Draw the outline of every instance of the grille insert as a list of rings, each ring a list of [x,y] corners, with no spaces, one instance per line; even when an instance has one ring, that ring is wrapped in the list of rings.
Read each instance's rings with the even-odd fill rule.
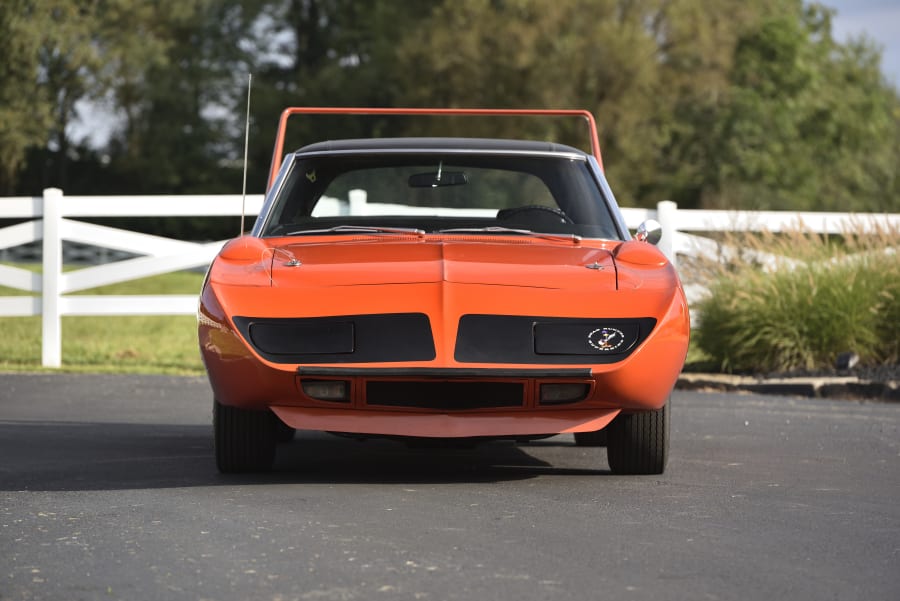
[[[520,382],[462,382],[440,381],[376,381],[366,382],[366,403],[370,406],[403,407],[442,410],[446,411],[518,407],[524,406],[524,384]]]
[[[234,322],[241,334],[263,358],[276,363],[344,363],[429,361],[435,359],[435,350],[429,318],[423,313],[404,313],[400,314],[372,314],[301,318],[257,318],[234,316]]]

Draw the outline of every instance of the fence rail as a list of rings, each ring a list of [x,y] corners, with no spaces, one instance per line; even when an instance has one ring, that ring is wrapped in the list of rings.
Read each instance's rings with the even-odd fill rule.
[[[41,197],[0,197],[0,219],[29,220],[0,229],[0,250],[42,241],[42,270],[40,274],[9,265],[0,265],[0,285],[23,291],[31,295],[0,297],[0,317],[42,315],[42,365],[53,368],[61,365],[61,317],[69,315],[169,315],[194,314],[198,298],[194,295],[73,296],[69,293],[109,284],[208,265],[225,241],[198,243],[145,234],[72,220],[81,217],[155,217],[240,216],[243,204],[241,195],[148,196],[97,197],[93,196],[64,196],[60,189],[45,189]],[[654,209],[622,209],[627,225],[632,229],[648,218],[656,218],[664,228],[659,247],[674,262],[678,255],[714,254],[717,247],[713,241],[685,232],[750,231],[779,231],[800,226],[817,233],[840,233],[852,228],[857,232],[875,228],[879,224],[900,228],[900,214],[855,214],[769,211],[764,212],[679,210],[674,202],[663,201]],[[63,272],[63,240],[139,255],[134,258]],[[343,207],[339,201],[332,201],[335,211],[362,212],[377,209],[377,205],[366,205],[364,196],[353,190],[350,201]],[[245,214],[254,217],[262,209],[263,195],[247,195]]]

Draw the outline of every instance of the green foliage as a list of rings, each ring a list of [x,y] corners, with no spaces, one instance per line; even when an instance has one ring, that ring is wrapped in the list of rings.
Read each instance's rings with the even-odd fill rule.
[[[13,193],[16,173],[25,160],[28,147],[49,143],[55,113],[67,110],[68,97],[64,90],[58,89],[60,65],[71,59],[88,62],[91,56],[82,45],[71,38],[87,28],[80,20],[81,15],[72,4],[38,0],[11,0],[0,4],[0,56],[4,57],[0,64],[0,193]],[[61,106],[55,106],[57,97]],[[51,40],[59,40],[58,45]]]
[[[895,362],[900,358],[900,258],[897,254],[900,232],[883,231],[876,235],[847,235],[839,244],[826,238],[799,234],[728,240],[730,244],[747,249],[746,257],[715,268],[716,280],[710,288],[711,295],[695,307],[701,317],[694,338],[699,348],[727,371],[763,373],[772,371],[809,370],[831,367],[840,352],[855,351],[864,363]],[[753,258],[756,252],[767,252],[792,256],[775,270],[763,269]]]
[[[169,0],[161,3],[142,3],[139,16],[130,8],[115,14],[106,13],[110,29],[121,33],[110,41],[116,59],[110,75],[114,100],[124,118],[123,126],[115,132],[109,144],[112,157],[110,168],[114,176],[106,193],[230,193],[240,192],[240,149],[235,143],[242,138],[242,129],[234,126],[230,104],[245,90],[247,53],[238,43],[246,35],[257,13],[251,2],[213,2],[209,0]],[[130,30],[136,24],[146,31],[146,40],[135,36]]]
[[[727,208],[821,210],[896,211],[900,203],[892,196],[897,154],[892,148],[899,132],[897,116],[897,94],[883,83],[878,67],[878,53],[866,40],[853,41],[842,47],[831,38],[830,13],[813,5],[798,17],[789,13],[763,20],[757,28],[738,39],[729,92],[730,101],[718,114],[719,135],[704,204]]]
[[[246,57],[237,44],[256,15],[244,12],[244,5],[256,2],[218,3],[207,0],[162,0],[150,3],[135,3],[128,0],[16,0],[0,4],[0,50],[8,50],[9,64],[0,70],[0,111],[0,187],[37,195],[42,187],[57,186],[75,194],[209,192],[231,191],[217,172],[222,146],[232,143],[214,109],[222,111],[232,100],[222,97],[222,89],[234,86],[233,67]],[[118,124],[102,152],[94,152],[81,141],[71,139],[72,126],[80,120],[77,102],[87,100],[101,103]],[[18,171],[30,147],[29,165]],[[81,169],[88,170],[93,177],[79,177]],[[5,135],[6,124],[16,136]]]
[[[126,0],[12,0],[0,4],[0,53],[9,58],[0,67],[0,192],[35,194],[53,184],[72,194],[198,193],[237,192],[240,188],[246,72],[254,72],[248,191],[264,190],[278,115],[285,106],[412,106],[589,108],[598,118],[606,167],[622,204],[648,206],[668,197],[683,207],[811,209],[900,212],[900,98],[880,73],[880,51],[865,37],[840,44],[832,38],[830,9],[802,0],[437,0],[387,3],[377,0],[169,0],[135,4]],[[435,122],[404,118],[324,117],[294,119],[287,141],[288,149],[322,139],[380,135],[463,134],[556,139],[584,147],[582,124],[560,121],[457,119],[438,129]],[[102,149],[71,138],[79,100],[103,101],[116,121],[112,137]]]
[[[885,84],[878,70],[879,54],[865,39],[842,45],[831,39],[830,12],[814,5],[807,8],[798,0],[676,2],[580,0],[493,2],[480,0],[435,3],[429,12],[395,21],[414,25],[388,37],[391,46],[373,43],[355,66],[326,72],[351,74],[339,79],[342,93],[327,92],[330,99],[354,96],[357,81],[372,81],[372,73],[380,73],[377,98],[364,91],[359,97],[395,106],[586,107],[598,115],[607,167],[623,204],[651,205],[668,196],[686,207],[776,208],[892,211],[900,207],[893,167],[900,158],[896,141],[900,136],[900,104],[895,91]],[[585,135],[564,123],[458,120],[451,124],[452,132],[493,136],[552,138],[579,145]],[[328,130],[324,136],[307,129],[302,142],[320,137],[378,134],[379,127],[348,127],[335,120],[315,119]],[[394,123],[386,128],[391,135],[438,131],[417,121]],[[379,60],[391,60],[392,69],[380,68]],[[333,58],[347,56],[347,51],[334,49]],[[591,19],[572,19],[572,15],[588,15]]]

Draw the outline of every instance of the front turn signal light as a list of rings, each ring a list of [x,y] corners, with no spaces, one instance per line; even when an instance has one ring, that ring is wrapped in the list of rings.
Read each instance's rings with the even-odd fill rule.
[[[303,393],[312,398],[319,400],[339,402],[348,402],[350,399],[350,387],[348,381],[338,380],[305,380],[301,382]]]
[[[590,389],[590,385],[586,383],[549,383],[540,385],[540,404],[561,404],[578,402],[586,398]]]

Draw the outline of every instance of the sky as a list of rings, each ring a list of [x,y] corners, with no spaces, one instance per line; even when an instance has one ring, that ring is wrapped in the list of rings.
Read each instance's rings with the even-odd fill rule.
[[[895,88],[900,88],[900,0],[819,0],[821,4],[834,8],[837,12],[832,22],[833,34],[836,40],[843,43],[850,36],[858,37],[863,33],[882,47],[882,69],[889,83],[893,84]]]

